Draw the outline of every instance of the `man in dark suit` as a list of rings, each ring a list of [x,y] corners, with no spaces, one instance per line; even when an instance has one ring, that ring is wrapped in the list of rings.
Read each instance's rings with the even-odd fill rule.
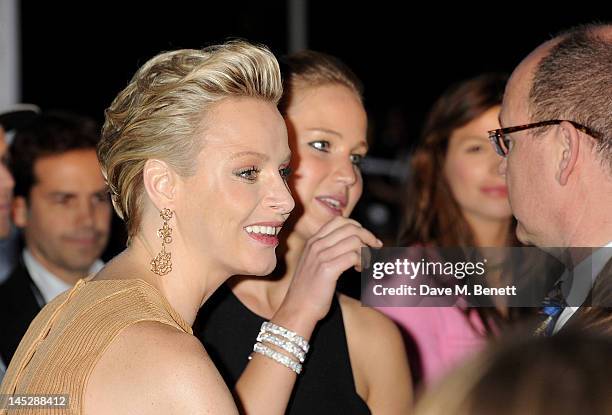
[[[573,29],[541,45],[522,61],[513,73],[507,85],[500,115],[501,129],[490,132],[490,137],[498,153],[504,157],[499,169],[506,179],[511,207],[517,220],[517,235],[521,242],[544,248],[561,247],[559,258],[565,258],[568,270],[559,287],[568,306],[549,307],[554,315],[550,332],[555,333],[566,325],[588,326],[612,333],[612,297],[610,293],[612,245],[612,25],[589,25]],[[579,247],[594,247],[586,255]]]
[[[67,113],[43,113],[16,134],[10,152],[10,166],[15,182],[13,209],[14,223],[23,230],[25,246],[11,275],[0,287],[0,358],[8,363],[32,320],[44,305],[84,277],[102,267],[99,257],[106,245],[110,227],[111,209],[106,185],[98,164],[95,148],[98,138],[95,123],[87,119]]]

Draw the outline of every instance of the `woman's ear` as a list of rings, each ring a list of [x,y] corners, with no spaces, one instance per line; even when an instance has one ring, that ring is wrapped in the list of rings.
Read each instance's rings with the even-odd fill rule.
[[[148,196],[157,209],[160,210],[167,208],[174,210],[174,199],[176,190],[177,174],[166,162],[156,159],[150,159],[145,162],[143,173],[143,179],[145,190]]]

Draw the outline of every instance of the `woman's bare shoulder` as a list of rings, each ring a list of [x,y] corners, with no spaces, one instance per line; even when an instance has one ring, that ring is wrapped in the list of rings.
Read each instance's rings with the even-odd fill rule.
[[[382,334],[395,333],[397,329],[394,323],[387,317],[378,311],[370,307],[364,306],[357,300],[343,294],[339,294],[339,300],[343,313],[345,325],[349,325],[353,329],[364,335],[371,335],[373,331]]]
[[[375,309],[362,306],[359,301],[344,295],[340,294],[339,301],[342,309],[349,352],[356,387],[359,394],[366,402],[373,413],[406,413],[411,404],[412,396],[410,369],[408,363],[402,337],[398,328],[390,319]]]
[[[117,336],[104,353],[94,368],[87,384],[84,401],[84,413],[88,415],[107,413],[151,414],[156,413],[174,414],[185,413],[221,413],[233,414],[237,413],[232,397],[223,380],[200,342],[194,336],[162,323],[148,321],[134,324],[126,328]]]

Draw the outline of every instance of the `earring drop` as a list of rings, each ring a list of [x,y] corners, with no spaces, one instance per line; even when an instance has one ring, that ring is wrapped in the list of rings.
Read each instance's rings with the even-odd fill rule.
[[[152,261],[151,259],[151,271],[160,276],[163,276],[172,271],[171,253],[166,251],[166,246],[172,242],[172,228],[168,225],[168,221],[172,218],[173,212],[169,209],[165,208],[160,211],[160,217],[162,218],[163,222],[162,228],[158,229],[157,233],[158,237],[162,239],[162,249]]]

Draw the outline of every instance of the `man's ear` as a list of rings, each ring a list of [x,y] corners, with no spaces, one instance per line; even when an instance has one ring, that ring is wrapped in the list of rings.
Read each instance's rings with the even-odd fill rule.
[[[580,146],[580,138],[578,130],[570,123],[564,120],[559,126],[562,152],[557,171],[556,178],[561,185],[566,185],[576,165],[578,158]]]
[[[20,228],[26,227],[28,222],[28,207],[27,202],[25,197],[21,196],[18,196],[13,199],[12,210],[13,220],[16,226]]]
[[[159,211],[165,208],[174,209],[174,199],[176,188],[176,180],[177,182],[176,172],[170,168],[166,162],[155,159],[150,159],[145,162],[143,173],[143,180],[145,189],[150,199]]]

